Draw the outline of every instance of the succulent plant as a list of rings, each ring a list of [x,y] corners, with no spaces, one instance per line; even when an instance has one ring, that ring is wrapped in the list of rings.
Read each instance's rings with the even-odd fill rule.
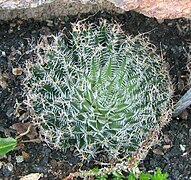
[[[149,43],[147,39],[140,35],[135,37],[128,36],[123,33],[118,24],[111,25],[101,21],[99,25],[91,24],[87,25],[78,23],[73,25],[72,31],[66,39],[63,35],[55,35],[51,43],[43,48],[44,50],[39,59],[35,63],[30,65],[29,74],[25,82],[27,86],[27,94],[28,102],[33,109],[35,116],[40,122],[41,133],[45,140],[55,147],[59,147],[65,150],[72,147],[76,149],[84,158],[95,157],[98,153],[103,152],[110,157],[127,156],[131,157],[148,137],[150,131],[156,131],[167,122],[162,118],[168,112],[170,92],[168,76],[164,66],[163,60],[156,54],[155,47]]]

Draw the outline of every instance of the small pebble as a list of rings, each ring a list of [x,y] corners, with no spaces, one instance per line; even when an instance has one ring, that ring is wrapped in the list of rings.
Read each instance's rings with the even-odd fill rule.
[[[17,25],[14,23],[10,23],[10,27],[15,27]]]
[[[191,129],[189,129],[189,137],[191,137]]]
[[[4,163],[0,161],[0,170],[2,168]]]
[[[46,20],[47,24],[47,26],[52,27],[53,25],[53,21],[51,20]]]
[[[177,176],[178,178],[180,174],[178,170],[175,170],[173,174],[173,175],[176,180]]]
[[[6,177],[8,177],[12,174],[13,170],[13,165],[10,163],[6,163],[8,164],[4,164],[2,170],[3,175]]]
[[[163,145],[163,149],[167,149],[171,148],[171,145]]]
[[[33,166],[31,169],[32,171],[40,173],[47,174],[48,173],[48,169],[46,167],[42,166]]]
[[[23,22],[22,20],[18,20],[17,23],[18,24],[20,25],[24,23]]]
[[[10,35],[13,31],[13,29],[9,29],[8,32]]]
[[[37,173],[32,173],[27,175],[26,175],[21,178],[20,180],[39,180],[42,176],[43,178],[43,174]]]
[[[7,159],[10,163],[12,159],[12,156],[10,155],[8,155]]]
[[[184,152],[186,150],[186,146],[181,144],[180,145],[180,149]]]
[[[9,116],[9,118],[13,115],[14,111],[15,110],[11,107],[7,110],[6,114],[8,118]]]
[[[24,151],[22,151],[22,155],[24,159],[28,159],[29,158],[29,154]]]
[[[2,51],[1,54],[3,57],[6,57],[6,55],[5,51]]]
[[[157,21],[160,25],[161,24],[164,22],[164,19],[157,19]]]
[[[16,156],[16,162],[18,163],[22,163],[24,161],[24,157],[20,155],[18,156]]]
[[[0,161],[2,159],[6,159],[7,157],[7,155],[0,155]]]
[[[53,169],[57,167],[57,161],[55,159],[51,159],[50,161],[50,165],[51,165]]]
[[[21,75],[23,73],[23,69],[21,68],[13,68],[12,71],[13,74],[16,75]]]

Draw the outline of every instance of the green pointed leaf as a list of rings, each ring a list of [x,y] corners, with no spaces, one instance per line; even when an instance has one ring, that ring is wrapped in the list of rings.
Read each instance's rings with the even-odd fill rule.
[[[99,108],[98,111],[100,114],[105,115],[110,111],[109,109]]]
[[[129,180],[136,180],[136,178],[134,174],[132,173],[130,173],[127,178]]]
[[[154,180],[167,180],[168,176],[168,174],[166,173],[163,174],[161,171],[160,167],[159,170],[158,168],[156,172],[151,179]]]
[[[150,180],[151,176],[150,174],[146,173],[141,173],[139,179],[142,180]]]
[[[110,77],[111,79],[112,75],[112,63],[110,58],[108,65],[107,64],[106,76]]]
[[[12,150],[14,150],[17,144],[17,140],[13,138],[9,137],[7,138],[0,138],[0,155],[3,155],[7,153]]]
[[[91,89],[87,88],[86,92],[86,96],[87,100],[91,103],[93,103],[94,97],[94,95]]]
[[[121,114],[115,114],[109,117],[109,118],[116,122],[117,121],[119,121],[123,118],[119,115]]]
[[[123,62],[119,71],[120,74],[119,79],[119,85],[121,85],[122,84],[124,80],[124,76],[126,75],[126,70],[125,72],[127,59],[125,58]]]
[[[96,167],[92,169],[93,174],[94,173],[98,173],[100,171],[98,167]]]
[[[120,172],[114,171],[113,173],[112,171],[113,178],[112,176],[112,180],[121,180],[125,179],[125,176]]]
[[[99,70],[99,72],[97,80],[97,85],[102,85],[103,82],[102,79],[103,78],[101,70]]]
[[[87,111],[91,111],[92,110],[92,106],[91,105],[88,101],[84,100],[81,104],[82,106],[82,110]]]
[[[78,100],[82,100],[83,98],[83,92],[80,90],[76,88],[75,90],[75,94]]]
[[[88,126],[89,126],[96,132],[98,130],[97,127],[97,123],[93,121],[89,120],[88,122]]]
[[[132,84],[128,86],[128,91],[129,93],[132,92],[133,89],[137,86],[137,82],[136,82],[132,83]]]
[[[113,121],[114,122],[110,122],[109,125],[110,129],[115,130],[119,130],[120,128],[121,127],[119,122]]]
[[[95,77],[98,70],[97,67],[96,60],[94,58],[91,62],[91,73],[93,76],[94,77]],[[97,63],[98,63],[98,62],[97,61]]]
[[[103,174],[95,178],[95,180],[107,180],[108,179],[108,175],[107,174]]]
[[[129,104],[122,104],[118,105],[118,106],[116,110],[116,112],[120,112],[126,110],[129,106]]]

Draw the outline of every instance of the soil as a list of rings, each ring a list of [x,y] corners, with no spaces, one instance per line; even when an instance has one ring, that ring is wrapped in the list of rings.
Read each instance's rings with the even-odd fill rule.
[[[20,125],[30,121],[30,118],[27,118],[25,106],[20,113],[21,117],[17,117],[15,113],[16,103],[20,103],[26,98],[23,94],[23,88],[22,81],[26,75],[25,70],[27,61],[33,60],[34,56],[31,50],[31,45],[34,46],[42,35],[56,34],[61,31],[71,30],[70,23],[85,18],[91,22],[96,22],[100,18],[104,18],[111,22],[117,22],[122,24],[122,28],[127,34],[136,35],[140,33],[145,33],[150,39],[150,40],[157,48],[158,53],[162,55],[167,63],[171,79],[174,86],[174,100],[177,101],[186,91],[189,87],[188,76],[188,72],[186,66],[189,60],[189,43],[191,43],[191,23],[189,20],[181,18],[182,19],[158,21],[154,18],[149,18],[132,11],[122,14],[99,12],[93,15],[89,14],[67,17],[54,18],[47,21],[40,22],[30,19],[26,21],[18,19],[9,22],[5,21],[0,21],[0,79],[1,83],[0,90],[0,133],[1,137],[16,136],[16,130],[10,127],[18,123]],[[45,142],[39,142],[35,129],[32,135],[34,137],[24,137],[27,143],[22,143],[13,151],[4,156],[0,157],[0,179],[20,179],[20,177],[31,173],[43,173],[42,179],[62,179],[72,172],[78,171],[81,166],[79,159],[74,156],[72,152],[63,153],[58,150],[49,148]],[[180,117],[172,119],[170,123],[164,128],[161,134],[161,142],[150,150],[145,160],[140,163],[139,169],[145,172],[154,172],[158,167],[169,174],[169,179],[176,180],[186,180],[191,179],[191,111],[188,107]],[[22,75],[12,72],[14,68],[22,68],[23,72]],[[81,168],[92,168],[96,164],[87,164]]]

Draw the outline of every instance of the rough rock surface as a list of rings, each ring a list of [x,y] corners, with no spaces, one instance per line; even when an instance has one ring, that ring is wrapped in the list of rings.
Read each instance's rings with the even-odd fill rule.
[[[150,17],[155,17],[158,19],[162,19],[166,18],[171,19],[182,17],[187,17],[191,16],[191,0],[147,0],[109,0],[112,2],[118,7],[119,7],[125,10],[125,11],[134,10],[143,14]]]
[[[166,18],[170,19],[182,17],[186,17],[189,18],[191,13],[191,0],[158,0],[0,0],[0,20],[8,20],[16,18],[26,19],[28,18],[41,19],[46,19],[50,18],[54,16],[59,16],[74,15],[80,13],[96,12],[100,10],[114,11],[121,12],[125,11],[134,10],[143,14],[150,17],[155,17],[158,19],[162,19]]]
[[[23,19],[27,19],[32,18],[42,20],[48,19],[55,16],[58,17],[60,16],[75,15],[83,13],[87,13],[90,12],[95,13],[101,10],[123,12],[123,10],[119,8],[115,7],[116,6],[107,0],[0,0],[0,20],[9,20],[17,18]]]

